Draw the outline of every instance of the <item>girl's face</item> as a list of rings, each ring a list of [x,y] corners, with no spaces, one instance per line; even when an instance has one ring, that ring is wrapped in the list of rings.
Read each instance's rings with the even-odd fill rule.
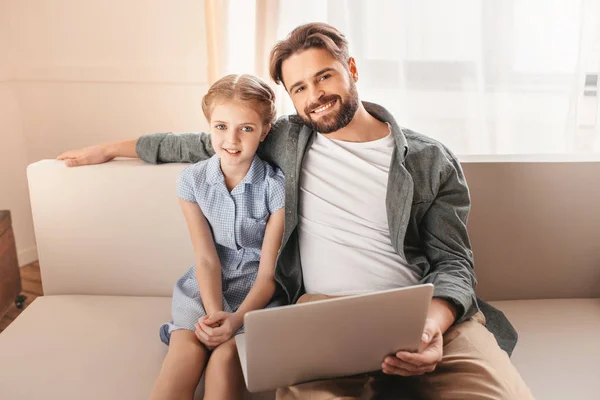
[[[233,167],[238,168],[249,168],[260,142],[264,140],[270,128],[270,124],[263,125],[262,119],[251,103],[244,103],[232,100],[217,104],[213,109],[210,122],[210,129],[212,145],[214,150],[221,160],[221,164],[222,168]]]

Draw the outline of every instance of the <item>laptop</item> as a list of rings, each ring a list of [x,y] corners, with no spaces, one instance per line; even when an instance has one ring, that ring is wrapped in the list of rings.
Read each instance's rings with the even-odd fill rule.
[[[433,284],[423,284],[409,287],[338,298],[249,312],[244,317],[245,333],[236,336],[236,343],[247,388],[251,392],[260,392],[314,380],[333,378],[380,370],[384,357],[400,350],[414,351],[418,349],[433,291]]]

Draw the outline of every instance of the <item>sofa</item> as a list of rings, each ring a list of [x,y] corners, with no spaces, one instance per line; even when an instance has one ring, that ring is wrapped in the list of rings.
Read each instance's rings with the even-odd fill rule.
[[[17,255],[10,211],[4,210],[0,210],[0,320],[8,311],[12,304],[23,305],[22,300],[17,297],[22,290],[17,258]]]
[[[147,399],[168,348],[158,340],[158,326],[169,318],[173,282],[193,264],[192,248],[175,193],[175,181],[182,164],[149,165],[138,160],[122,159],[99,165],[68,169],[60,161],[44,160],[30,165],[27,172],[44,292],[0,336],[0,400],[61,399]],[[600,383],[596,361],[600,359],[600,228],[600,162],[578,163],[544,162],[463,162],[472,197],[472,210],[468,225],[474,250],[478,280],[477,294],[504,312],[519,332],[519,342],[511,358],[538,400],[592,400],[600,397]],[[251,399],[273,399],[273,393],[252,394]],[[195,397],[202,398],[201,384]]]

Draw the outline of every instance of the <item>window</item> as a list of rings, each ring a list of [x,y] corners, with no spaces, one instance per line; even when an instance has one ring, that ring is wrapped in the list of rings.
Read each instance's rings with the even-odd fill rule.
[[[463,0],[450,2],[445,0],[311,0],[307,1],[278,1],[279,15],[276,36],[279,41],[296,26],[311,21],[328,22],[344,32],[349,40],[351,54],[356,58],[360,77],[358,86],[361,99],[378,103],[391,110],[399,124],[433,137],[445,143],[458,155],[600,153],[600,128],[598,122],[598,72],[600,68],[600,2],[592,0]],[[287,96],[279,111],[283,113],[295,112]],[[244,33],[232,28],[235,38]]]

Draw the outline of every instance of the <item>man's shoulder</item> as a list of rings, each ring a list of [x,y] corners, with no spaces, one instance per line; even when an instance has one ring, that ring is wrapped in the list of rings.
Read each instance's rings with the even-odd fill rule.
[[[375,103],[363,102],[363,104],[369,113],[381,121],[387,122],[392,125],[392,130],[399,129],[406,140],[408,151],[405,160],[405,165],[410,166],[412,163],[416,169],[423,168],[430,169],[430,163],[446,162],[450,164],[455,162],[456,158],[447,146],[432,138],[407,128],[401,127],[397,124],[392,114],[384,107]]]
[[[447,146],[441,142],[428,136],[411,130],[406,128],[402,128],[402,131],[405,136],[408,146],[408,153],[406,157],[406,163],[411,164],[415,164],[423,166],[429,166],[432,164],[457,164],[457,158]]]
[[[439,191],[443,184],[453,177],[457,177],[451,184],[451,190],[464,195],[465,202],[468,202],[468,189],[464,180],[461,166],[457,158],[450,150],[447,146],[436,140],[427,136],[407,129],[403,129],[406,139],[408,147],[408,152],[405,159],[404,164],[407,171],[411,176],[414,183],[413,204],[420,203],[427,204],[432,202],[438,195]]]
[[[282,164],[287,153],[289,140],[291,135],[296,135],[301,131],[304,126],[301,119],[295,115],[285,115],[280,117],[272,124],[271,129],[266,138],[259,147],[258,153],[261,158],[269,162],[274,163],[280,167],[285,168]]]
[[[270,134],[287,134],[292,130],[301,129],[303,125],[303,121],[299,116],[295,115],[283,115],[278,118],[273,124],[271,128]]]

